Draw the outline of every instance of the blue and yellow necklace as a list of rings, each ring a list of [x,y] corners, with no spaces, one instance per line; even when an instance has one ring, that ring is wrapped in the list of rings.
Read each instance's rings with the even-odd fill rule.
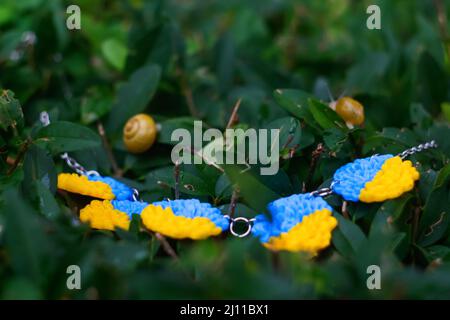
[[[314,254],[330,245],[333,230],[337,225],[337,219],[332,215],[333,209],[323,198],[334,193],[342,197],[345,201],[371,203],[394,199],[413,189],[416,182],[421,176],[410,160],[404,160],[409,155],[429,149],[438,147],[434,140],[406,150],[398,155],[376,155],[356,160],[341,167],[334,174],[330,187],[321,189],[308,193],[296,194],[278,199],[268,204],[267,209],[269,215],[261,214],[251,219],[243,217],[232,217],[225,215],[217,208],[196,199],[186,199],[166,200],[150,203],[140,201],[138,191],[111,177],[102,177],[98,172],[85,170],[79,163],[65,153],[61,157],[76,173],[62,173],[58,175],[58,189],[97,198],[80,211],[80,220],[95,229],[112,230],[117,228],[128,230],[132,215],[136,214],[140,216],[143,226],[149,230],[174,239],[188,239],[199,240],[218,235],[227,231],[236,237],[255,236],[267,248],[274,251],[284,250],[294,252],[302,251]],[[247,226],[243,233],[238,233],[234,225],[239,222],[244,222]],[[40,117],[44,125],[49,124],[48,115]]]

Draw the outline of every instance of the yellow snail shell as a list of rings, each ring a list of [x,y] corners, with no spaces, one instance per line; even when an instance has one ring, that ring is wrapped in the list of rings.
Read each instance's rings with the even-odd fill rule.
[[[354,125],[361,125],[364,121],[365,117],[364,116],[364,109],[363,105],[354,99],[349,97],[343,97],[335,101],[334,108],[336,112],[346,123],[352,127]]]
[[[155,141],[157,132],[157,128],[155,122],[152,117],[146,114],[137,114],[128,120],[124,127],[123,132],[123,140],[126,148],[129,152],[134,153],[140,153],[144,152],[150,148]]]

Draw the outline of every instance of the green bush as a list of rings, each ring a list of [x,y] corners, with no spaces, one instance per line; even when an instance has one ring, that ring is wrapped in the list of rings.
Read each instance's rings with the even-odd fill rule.
[[[2,0],[0,6],[0,187],[0,298],[94,299],[99,298],[403,298],[450,298],[450,75],[448,21],[437,18],[450,15],[450,5],[445,1],[350,1],[273,1],[166,1],[124,0],[118,1]],[[378,204],[351,203],[342,211],[342,200],[334,195],[327,199],[340,223],[333,233],[332,245],[313,258],[297,253],[270,253],[253,237],[241,239],[229,236],[201,241],[167,241],[178,257],[169,256],[159,240],[142,230],[140,219],[135,215],[129,232],[94,231],[78,221],[78,211],[91,200],[56,190],[57,173],[71,171],[58,156],[66,151],[88,169],[116,177],[138,189],[146,202],[174,198],[174,167],[170,155],[174,143],[169,140],[172,130],[181,127],[192,130],[194,119],[201,119],[207,127],[225,129],[237,100],[241,101],[235,126],[245,128],[281,128],[281,169],[275,176],[262,176],[254,168],[239,176],[234,165],[223,172],[209,165],[180,165],[179,196],[211,202],[227,214],[234,190],[239,190],[235,215],[250,217],[262,212],[271,199],[327,186],[336,168],[355,159],[375,154],[398,153],[417,144],[435,139],[440,148],[409,157],[422,175],[414,190],[394,200]],[[127,119],[140,111],[151,114],[161,126],[156,144],[147,152],[138,156],[127,152],[122,141],[122,128]],[[352,96],[364,105],[366,123],[350,129],[342,125],[342,120],[323,103],[330,102],[330,96]],[[366,7],[378,3],[382,13],[382,30],[366,29]],[[66,29],[66,6],[75,2],[81,9],[81,30]],[[66,267],[78,264],[82,271],[82,290],[68,290]],[[382,290],[367,290],[367,266],[376,264],[381,268]],[[38,120],[40,112],[46,110],[56,125],[44,129]]]

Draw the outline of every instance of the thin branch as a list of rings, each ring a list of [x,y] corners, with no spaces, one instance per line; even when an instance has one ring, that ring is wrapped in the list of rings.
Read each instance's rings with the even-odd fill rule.
[[[294,136],[291,132],[288,136],[288,138],[287,138],[285,143],[284,144],[281,149],[283,149],[287,148],[289,144],[293,141]]]
[[[230,203],[228,214],[230,218],[233,218],[234,216],[237,203],[237,202],[239,198],[239,193],[240,191],[238,187],[235,187],[233,191]]]
[[[187,76],[186,75],[184,71],[181,67],[177,67],[176,72],[179,78],[179,83],[184,97],[189,110],[192,116],[197,118],[201,118],[200,112],[198,110],[195,104],[193,96],[192,90],[189,85]]]
[[[165,252],[175,260],[178,261],[179,258],[178,257],[175,251],[171,246],[165,237],[159,233],[154,233],[154,235],[158,241],[159,241]]]
[[[448,33],[447,24],[447,18],[444,4],[442,0],[434,0],[434,5],[436,10],[438,21],[439,28],[442,40],[446,51],[447,57],[448,58],[450,58],[450,38]]]
[[[321,155],[324,151],[325,150],[322,143],[319,143],[316,148],[312,153],[312,156],[309,169],[308,175],[304,184],[303,183],[303,188],[302,192],[306,192],[311,186],[312,180],[317,164],[318,161]]]
[[[194,148],[190,147],[191,148],[185,147],[184,146],[183,151],[187,151],[191,153],[192,155],[196,155],[202,158],[203,160],[208,165],[212,166],[217,169],[221,172],[223,173],[225,172],[223,168],[218,165],[212,160],[204,156],[203,152],[195,150]]]
[[[97,125],[98,132],[102,140],[104,146],[106,150],[108,158],[110,162],[115,176],[120,178],[123,174],[123,170],[119,167],[115,158],[110,144],[106,135],[106,133],[102,123],[99,121]]]
[[[421,213],[421,209],[420,207],[416,207],[414,210],[414,212],[412,224],[412,232],[413,238],[412,236],[413,242],[415,245],[416,241],[418,231],[418,227]]]
[[[140,229],[143,230],[147,233],[152,237],[156,238],[165,252],[176,261],[179,259],[175,251],[171,246],[165,237],[159,233],[155,232],[153,232],[145,228]]]
[[[16,158],[15,159],[11,167],[8,169],[7,174],[7,175],[11,175],[16,169],[22,160],[25,155],[25,154],[32,142],[30,139],[28,139],[21,145]]]
[[[348,203],[348,202],[344,200],[342,204],[342,206],[341,210],[342,214],[344,217],[344,218],[348,220],[350,217],[347,209]]]
[[[237,113],[240,107],[241,101],[241,99],[238,99],[238,100],[233,108],[232,112],[227,124],[226,129],[228,129],[230,128],[237,123],[238,123],[239,119]]]
[[[281,268],[281,263],[280,256],[279,252],[271,252],[271,260],[272,266],[275,272],[280,272]]]
[[[180,164],[178,160],[177,160],[175,164],[174,170],[175,188],[175,199],[179,199],[180,194],[179,190],[179,186],[180,170]]]
[[[60,195],[64,198],[65,202],[68,206],[73,215],[78,219],[79,217],[79,213],[78,215],[79,209],[79,207],[77,203],[69,196],[68,192],[58,188],[57,193]]]
[[[429,226],[429,230],[425,235],[426,238],[428,236],[434,232],[434,228],[440,224],[441,224],[443,220],[446,213],[447,212],[441,212],[439,219],[436,222]]]

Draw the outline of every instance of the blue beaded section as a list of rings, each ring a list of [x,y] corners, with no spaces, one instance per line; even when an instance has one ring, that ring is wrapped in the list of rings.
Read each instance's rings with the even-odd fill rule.
[[[148,206],[148,203],[144,202],[137,201],[121,200],[112,200],[111,202],[115,209],[125,213],[131,218],[133,214],[138,214],[140,215],[143,209]]]
[[[393,155],[388,154],[386,155],[378,155],[356,160],[343,166],[336,171],[333,177],[333,191],[337,194],[341,195],[346,201],[359,201],[359,196],[361,191],[365,186],[366,183],[372,181],[377,173],[380,171],[382,166],[386,160],[393,157]]]
[[[203,217],[207,218],[224,231],[229,228],[229,221],[221,212],[218,208],[213,207],[208,203],[203,203],[196,199],[178,199],[180,200],[163,201],[151,203],[156,206],[160,206],[164,209],[170,207],[175,215],[179,216],[183,216],[189,218]]]
[[[296,194],[276,200],[268,204],[267,208],[272,218],[270,222],[267,216],[262,214],[255,217],[255,221],[252,230],[252,234],[260,239],[263,243],[268,242],[271,237],[276,237],[283,233],[289,232],[293,227],[302,222],[303,218],[319,210],[326,209],[332,211],[332,208],[320,197],[315,197],[309,194]]]
[[[132,200],[133,198],[133,191],[131,188],[124,184],[110,177],[104,177],[97,175],[89,175],[88,178],[91,181],[99,181],[108,184],[111,188],[116,200]]]

